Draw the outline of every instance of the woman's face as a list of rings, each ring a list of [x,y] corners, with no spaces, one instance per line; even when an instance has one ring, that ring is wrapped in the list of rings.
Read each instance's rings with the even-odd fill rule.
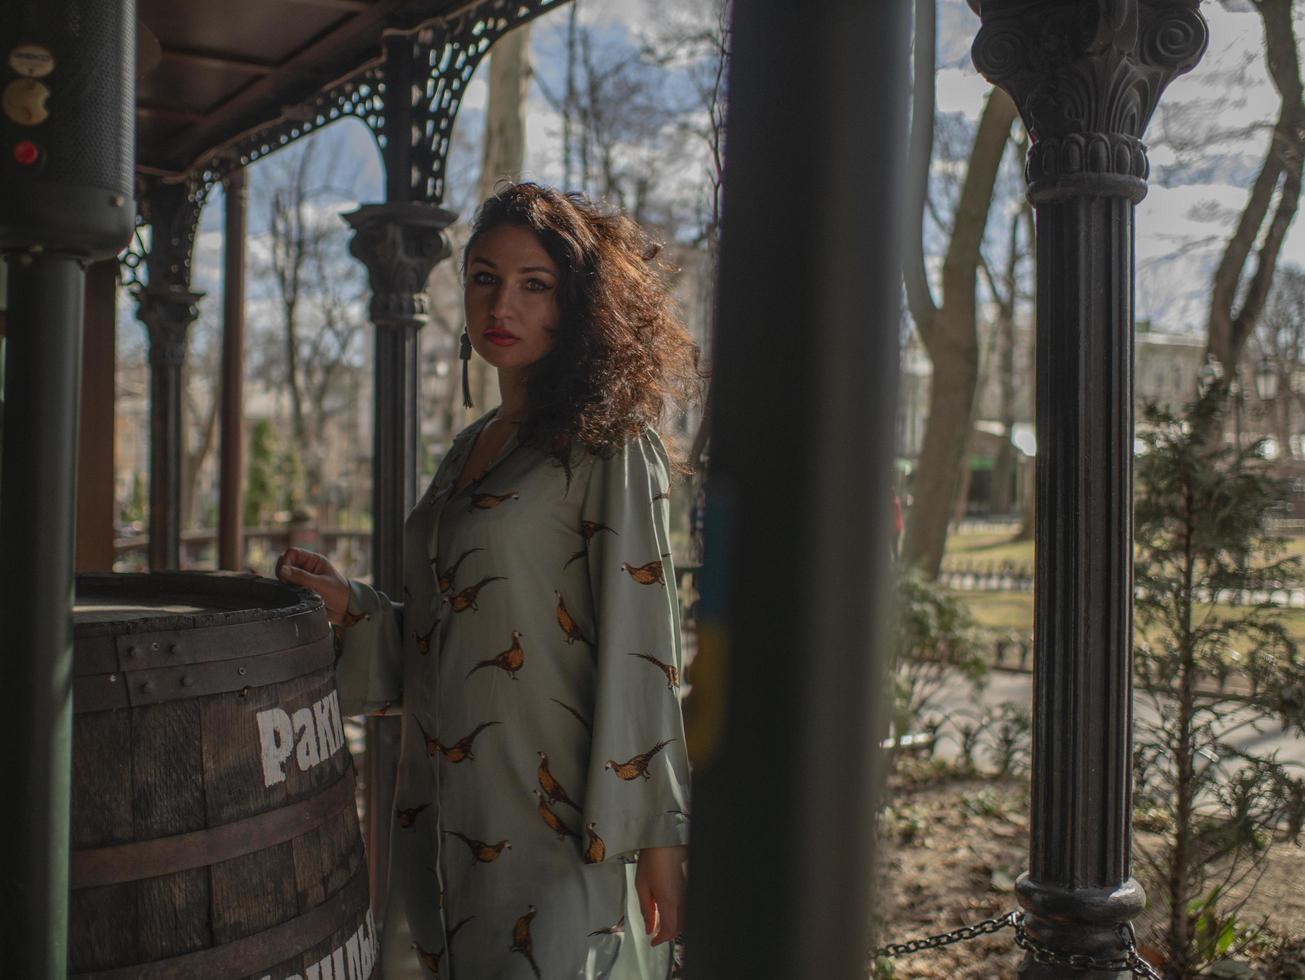
[[[485,232],[475,241],[467,257],[464,300],[467,326],[472,348],[491,365],[501,370],[521,370],[537,362],[553,348],[561,313],[559,299],[560,276],[556,265],[531,229],[514,225],[502,225]]]

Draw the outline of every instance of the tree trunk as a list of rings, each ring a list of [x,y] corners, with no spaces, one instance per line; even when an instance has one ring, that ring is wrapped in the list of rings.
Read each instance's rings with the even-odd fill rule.
[[[904,553],[907,560],[917,564],[931,577],[936,577],[940,567],[953,506],[960,484],[964,451],[968,438],[967,425],[977,380],[977,349],[971,352],[955,351],[944,357],[935,357],[929,395],[928,417],[920,453],[916,477],[912,488],[913,502],[908,515]]]
[[[530,25],[526,24],[512,30],[495,43],[490,56],[489,71],[489,89],[478,199],[482,201],[493,195],[496,183],[502,180],[516,181],[521,179],[525,150],[525,109],[530,76]],[[496,373],[483,361],[473,355],[469,368],[470,390],[477,415],[500,402]]]
[[[1254,5],[1264,21],[1267,69],[1282,99],[1280,112],[1262,168],[1258,174],[1233,236],[1229,239],[1213,279],[1206,345],[1223,366],[1225,377],[1231,377],[1245,343],[1259,319],[1272,284],[1283,239],[1298,207],[1302,175],[1302,155],[1305,151],[1303,89],[1293,18],[1293,0],[1258,0]],[[1259,239],[1254,271],[1244,284],[1243,275]],[[1272,217],[1268,217],[1276,193],[1277,201]]]
[[[1020,475],[1022,491],[1022,519],[1020,528],[1011,541],[1015,542],[1033,541],[1035,537],[1036,503],[1036,494],[1034,484],[1034,468],[1036,460],[1025,465]]]
[[[563,112],[563,190],[570,191],[574,185],[574,141],[573,128],[577,102],[576,68],[578,16],[579,0],[572,0],[568,16],[565,69],[565,100]]]
[[[1004,91],[993,89],[980,118],[943,265],[941,306],[920,308],[921,293],[927,296],[927,283],[912,282],[914,269],[923,272],[923,262],[908,257],[907,278],[913,317],[933,366],[929,411],[913,492],[914,502],[907,524],[904,556],[931,578],[939,574],[950,516],[955,502],[977,384],[979,347],[977,337],[976,289],[980,252],[1000,164],[1016,113],[1014,103]]]
[[[1019,244],[1019,230],[1021,223],[1021,211],[1016,211],[1012,217],[1009,229],[1010,238],[1001,291],[998,295],[998,313],[996,325],[997,361],[1002,437],[996,456],[992,477],[991,512],[996,515],[1008,515],[1013,507],[1013,486],[1016,460],[1012,441],[1018,393],[1015,374],[1016,326],[1015,322],[1018,297],[1017,274],[1020,255]]]
[[[204,463],[213,445],[220,400],[218,392],[214,390],[199,431],[199,444],[193,449],[183,448],[182,469],[180,487],[180,525],[183,529],[195,527],[197,523],[194,508],[198,479]],[[189,385],[189,371],[185,371],[186,379],[182,384]],[[190,426],[183,424],[183,432],[190,432]],[[194,409],[187,399],[187,409]]]

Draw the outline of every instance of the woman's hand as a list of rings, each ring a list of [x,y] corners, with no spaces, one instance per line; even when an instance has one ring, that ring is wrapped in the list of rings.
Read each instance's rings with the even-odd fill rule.
[[[672,939],[681,932],[688,846],[668,846],[642,849],[639,854],[635,878],[635,886],[644,920],[645,931],[655,946]]]
[[[321,597],[325,605],[329,623],[339,625],[345,621],[349,597],[349,583],[322,554],[297,548],[288,548],[277,560],[275,568],[276,577],[285,582],[309,589]]]

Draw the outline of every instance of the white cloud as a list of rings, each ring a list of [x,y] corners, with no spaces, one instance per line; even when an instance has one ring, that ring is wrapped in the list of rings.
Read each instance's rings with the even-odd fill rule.
[[[1139,261],[1154,258],[1173,252],[1177,244],[1214,236],[1222,239],[1227,230],[1227,222],[1219,219],[1240,211],[1248,194],[1246,189],[1224,184],[1192,184],[1174,187],[1157,186],[1153,184],[1136,211],[1137,233],[1137,254]]]
[[[936,73],[936,107],[938,112],[960,112],[969,120],[977,120],[991,87],[972,67],[943,69]]]

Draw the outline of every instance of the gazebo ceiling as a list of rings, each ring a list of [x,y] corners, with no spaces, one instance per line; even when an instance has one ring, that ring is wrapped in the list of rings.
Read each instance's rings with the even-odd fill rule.
[[[318,92],[381,57],[383,33],[392,30],[411,30],[431,21],[450,17],[478,4],[464,0],[222,0],[139,0],[138,18],[147,31],[140,34],[137,109],[137,165],[145,173],[179,174],[192,170],[216,150],[239,137],[271,126],[286,117],[286,110],[311,100]]]

